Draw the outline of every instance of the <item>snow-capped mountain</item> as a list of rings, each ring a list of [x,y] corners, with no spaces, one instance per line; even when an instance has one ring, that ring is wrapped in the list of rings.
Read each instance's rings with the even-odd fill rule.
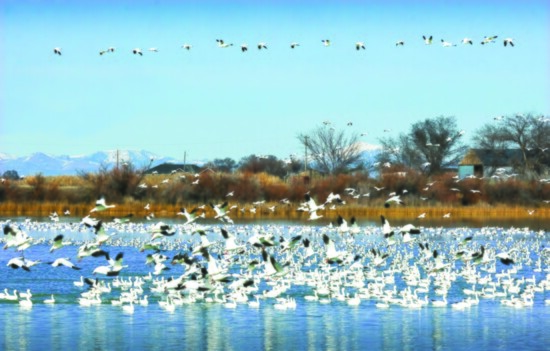
[[[40,173],[46,176],[63,175],[75,175],[79,172],[95,172],[103,165],[109,167],[116,165],[117,157],[119,164],[126,162],[130,162],[138,168],[147,166],[152,160],[152,166],[164,163],[179,163],[181,161],[171,157],[164,157],[145,150],[110,150],[96,152],[92,154],[71,156],[65,155],[50,155],[39,151],[28,156],[20,157],[15,157],[3,154],[0,154],[0,175],[9,170],[13,170],[17,171],[19,175],[31,175]]]

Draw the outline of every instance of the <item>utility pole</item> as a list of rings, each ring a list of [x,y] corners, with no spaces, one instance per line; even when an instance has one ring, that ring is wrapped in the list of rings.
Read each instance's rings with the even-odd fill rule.
[[[307,172],[307,156],[308,158],[307,152],[308,140],[308,136],[305,136],[305,144],[304,142],[305,150],[305,155],[304,168],[304,172]]]
[[[183,170],[185,173],[186,167],[186,151],[184,151],[183,166]]]

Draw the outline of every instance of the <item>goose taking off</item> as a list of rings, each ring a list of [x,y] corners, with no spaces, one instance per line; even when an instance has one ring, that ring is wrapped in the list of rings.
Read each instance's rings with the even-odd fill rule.
[[[114,205],[107,205],[104,197],[101,198],[96,201],[95,207],[89,212],[98,212],[106,210],[110,208],[114,208],[116,206]]]

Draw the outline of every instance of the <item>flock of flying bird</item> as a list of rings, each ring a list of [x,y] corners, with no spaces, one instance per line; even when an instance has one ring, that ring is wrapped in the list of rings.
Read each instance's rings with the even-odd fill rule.
[[[339,214],[335,223],[325,226],[235,225],[229,216],[230,208],[227,201],[220,205],[209,204],[219,225],[200,224],[205,220],[204,211],[182,209],[179,214],[186,218],[186,223],[132,222],[130,216],[108,221],[90,217],[114,207],[102,198],[79,223],[64,222],[53,216],[51,222],[26,221],[20,224],[9,221],[3,222],[4,250],[14,249],[17,255],[9,259],[6,265],[12,268],[15,276],[9,275],[4,286],[21,274],[33,274],[35,270],[47,279],[47,264],[56,269],[69,269],[90,274],[73,282],[78,304],[88,306],[109,303],[120,306],[124,312],[133,313],[135,305],[147,305],[151,296],[161,308],[171,312],[179,305],[194,303],[220,303],[231,309],[243,304],[256,309],[263,303],[278,309],[295,309],[298,303],[313,301],[328,303],[337,301],[358,306],[363,300],[380,308],[395,306],[413,308],[450,306],[457,309],[469,308],[484,299],[515,307],[532,306],[537,296],[543,296],[550,288],[550,253],[545,231],[534,232],[527,229],[484,228],[479,230],[464,228],[427,228],[411,224],[394,228],[382,213],[380,226],[359,226],[355,217],[348,221]],[[345,204],[338,194],[332,194],[319,205],[308,192],[299,209],[310,213],[309,220],[322,218],[317,213],[331,203]],[[18,302],[22,307],[33,307],[32,292],[11,292],[6,287],[0,295],[0,301]],[[144,266],[128,268],[124,261],[127,254],[143,256]],[[386,206],[405,205],[397,194],[386,201]],[[56,257],[44,261],[28,259],[30,255],[41,251],[44,257]],[[35,238],[42,233],[61,232],[72,235],[56,234],[53,239]],[[42,291],[48,298],[43,303],[56,304],[55,295]],[[77,265],[66,257],[68,252],[76,249]],[[120,251],[113,255],[109,248]],[[70,303],[65,295],[62,302]]]
[[[496,34],[492,36],[485,36],[480,42],[481,45],[495,44],[498,37]],[[216,43],[219,48],[229,48],[235,45],[227,42],[223,39],[215,39]],[[358,41],[353,45],[357,51],[366,50],[366,45],[364,41]],[[99,55],[102,56],[116,51],[116,47],[109,47],[109,48],[99,50]],[[503,39],[503,45],[512,47],[515,46],[513,38],[506,37],[508,38]],[[427,36],[423,35],[422,38],[426,45],[432,45],[433,41],[433,35]],[[269,45],[265,42],[259,42],[255,45],[258,50],[267,50]],[[441,45],[444,47],[454,47],[458,45],[440,38]],[[474,40],[467,37],[461,40],[461,43],[465,45],[474,45]],[[131,50],[134,55],[144,56],[143,55],[144,50],[137,47]],[[325,47],[330,47],[333,42],[329,39],[322,39],[321,44]],[[248,51],[249,45],[245,43],[241,43],[240,49],[243,53]],[[288,45],[291,49],[295,49],[301,46],[299,42],[292,42]],[[62,49],[56,46],[53,50],[54,54],[62,56]],[[193,45],[185,43],[180,47],[188,51],[192,49]],[[395,42],[395,46],[405,46],[405,40],[399,40]],[[150,47],[147,51],[153,53],[157,53],[160,51],[155,47]]]

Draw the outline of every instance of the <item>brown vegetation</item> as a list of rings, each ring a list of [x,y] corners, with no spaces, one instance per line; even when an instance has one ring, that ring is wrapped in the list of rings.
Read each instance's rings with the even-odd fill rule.
[[[100,214],[104,216],[122,216],[132,212],[135,216],[145,216],[150,213],[160,216],[175,216],[181,207],[192,208],[202,205],[227,201],[241,208],[246,207],[250,208],[255,201],[266,201],[255,214],[234,210],[232,218],[275,216],[267,207],[277,205],[275,215],[279,218],[307,218],[307,214],[295,211],[308,191],[319,202],[324,201],[330,192],[340,194],[347,204],[332,210],[326,209],[326,215],[356,216],[363,218],[376,218],[380,213],[386,199],[391,192],[400,193],[407,206],[384,209],[385,213],[404,218],[414,218],[423,212],[435,218],[451,211],[454,216],[471,217],[482,216],[529,217],[526,208],[537,209],[537,216],[550,215],[543,200],[550,199],[550,184],[534,181],[475,179],[457,180],[454,174],[448,173],[430,177],[423,173],[409,169],[394,167],[385,171],[379,179],[373,179],[362,173],[307,177],[303,175],[295,175],[284,179],[265,173],[229,173],[206,171],[197,175],[181,172],[168,175],[148,174],[129,165],[116,169],[102,169],[97,173],[75,176],[45,177],[39,174],[20,180],[6,180],[0,187],[0,215],[48,215],[53,212],[62,213],[68,208],[74,216],[87,215],[98,197],[105,196],[108,203],[115,203],[116,207]],[[288,199],[292,205],[280,204],[281,199]],[[210,208],[206,205],[207,217],[213,215]],[[150,204],[150,210],[143,209],[146,203]],[[235,196],[227,197],[228,192],[233,192]]]

